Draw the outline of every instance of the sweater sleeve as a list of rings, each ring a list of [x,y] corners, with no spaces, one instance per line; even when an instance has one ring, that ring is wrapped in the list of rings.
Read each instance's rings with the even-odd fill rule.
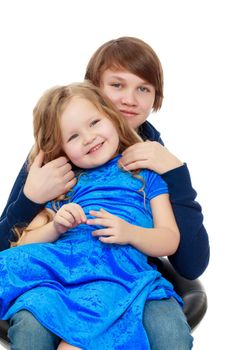
[[[191,180],[187,165],[185,164],[182,166],[167,172],[161,176],[168,186],[170,198],[174,213],[180,232],[180,244],[175,254],[169,257],[170,262],[180,275],[188,279],[194,279],[200,276],[204,271],[208,265],[210,252],[208,236],[205,228],[203,224],[203,220],[202,209],[199,203],[195,200],[197,193],[192,187]]]
[[[30,222],[37,214],[41,209],[44,206],[33,202],[24,195],[23,189],[24,185],[27,175],[27,162],[25,162],[18,175],[12,189],[7,202],[5,209],[4,209],[0,219],[0,251],[1,251],[10,247],[10,241],[14,241],[13,227],[17,225],[19,226],[24,225]]]
[[[194,279],[199,277],[204,271],[208,265],[210,252],[208,236],[207,232],[203,224],[203,217],[201,205],[196,200],[197,192],[193,189],[188,168],[186,164],[161,175],[162,179],[167,183],[171,202],[180,233],[180,244],[175,254],[169,257],[170,262],[179,274],[188,279]],[[140,131],[144,138],[152,141],[156,141],[164,145],[159,132],[155,129],[153,125],[146,121],[141,127]]]

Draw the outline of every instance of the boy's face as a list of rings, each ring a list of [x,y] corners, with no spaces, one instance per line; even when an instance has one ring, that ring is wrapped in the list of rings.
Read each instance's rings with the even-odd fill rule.
[[[114,104],[127,121],[130,126],[134,129],[137,130],[140,125],[147,119],[152,110],[155,98],[155,90],[154,86],[143,80],[139,77],[123,69],[119,70],[114,70],[108,69],[103,72],[101,79],[100,86],[101,89]]]
[[[111,159],[117,154],[119,142],[119,137],[115,127],[112,122],[95,107],[91,102],[84,98],[73,97],[62,114],[60,122],[62,135],[63,149],[68,157],[76,166],[84,169],[93,168],[104,164]]]

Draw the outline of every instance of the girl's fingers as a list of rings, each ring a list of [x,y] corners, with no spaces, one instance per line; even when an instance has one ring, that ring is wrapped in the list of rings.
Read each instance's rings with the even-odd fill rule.
[[[64,219],[65,220],[66,220],[72,224],[75,220],[74,216],[73,216],[72,212],[71,212],[67,210],[62,210],[59,214],[58,212],[58,217],[60,217]]]
[[[108,237],[112,236],[112,233],[110,229],[98,229],[100,230],[96,230],[92,232],[92,235],[97,237],[100,236]]]
[[[83,223],[86,222],[86,218],[87,219],[85,214],[84,211],[81,206],[79,206],[75,208],[77,213],[77,218],[79,215],[79,217]]]
[[[70,227],[72,227],[72,223],[70,221],[63,217],[58,217],[55,219],[55,223],[69,228]]]
[[[108,219],[102,218],[95,218],[93,219],[88,219],[86,223],[89,225],[97,225],[107,227],[111,227],[112,225],[112,221]]]
[[[115,238],[113,236],[105,237],[101,236],[100,238],[99,236],[99,240],[103,243],[109,243],[110,244],[115,243]]]
[[[83,218],[81,219],[86,220],[86,216],[81,206],[75,203],[69,203],[66,208],[74,217],[75,219],[79,218]]]
[[[91,210],[89,211],[90,215],[94,216],[98,218],[110,218],[114,216],[102,208],[98,211],[94,210]]]

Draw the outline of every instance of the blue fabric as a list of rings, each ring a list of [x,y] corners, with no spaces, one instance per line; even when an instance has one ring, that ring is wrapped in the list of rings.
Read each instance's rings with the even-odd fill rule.
[[[0,254],[0,278],[1,282],[0,297],[0,319],[7,319],[20,310],[27,309],[46,327],[72,345],[90,350],[95,349],[144,349],[149,349],[149,343],[144,329],[142,325],[142,314],[146,300],[159,300],[174,297],[182,304],[182,300],[175,292],[172,285],[162,277],[155,267],[150,266],[145,255],[130,245],[104,244],[90,234],[95,227],[82,224],[62,235],[60,239],[53,243],[34,243],[6,250]],[[119,157],[116,157],[104,166],[84,172],[71,193],[70,200],[80,204],[89,217],[89,210],[102,208],[132,223],[145,227],[153,227],[152,216],[149,204],[150,199],[162,193],[167,193],[167,186],[160,176],[148,170],[144,170],[139,174],[144,178],[146,199],[144,204],[144,194],[138,191],[142,186],[142,181],[119,169],[117,164]]]
[[[203,218],[201,206],[196,201],[196,192],[192,186],[189,171],[186,164],[182,166],[172,170],[162,175],[163,180],[167,183],[169,190],[170,198],[180,233],[180,244],[175,254],[169,259],[176,271],[184,277],[188,279],[194,279],[200,276],[206,268],[209,262],[210,250],[208,236],[205,228],[203,224]],[[0,219],[0,251],[9,248],[9,242],[15,239],[12,229],[14,226],[18,226],[22,223],[29,223],[43,207],[43,204],[38,204],[33,202],[24,195],[23,189],[27,174],[27,167],[28,163],[26,159],[14,183],[5,208]],[[140,126],[139,131],[144,140],[156,141],[163,144],[160,133],[147,121]]]

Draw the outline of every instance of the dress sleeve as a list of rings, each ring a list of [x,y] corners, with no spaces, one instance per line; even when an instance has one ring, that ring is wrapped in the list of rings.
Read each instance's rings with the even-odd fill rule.
[[[146,170],[145,173],[147,175],[144,175],[145,183],[145,189],[146,197],[150,200],[155,197],[161,194],[168,193],[168,187],[166,183],[162,178],[160,178],[162,177],[154,172]]]

